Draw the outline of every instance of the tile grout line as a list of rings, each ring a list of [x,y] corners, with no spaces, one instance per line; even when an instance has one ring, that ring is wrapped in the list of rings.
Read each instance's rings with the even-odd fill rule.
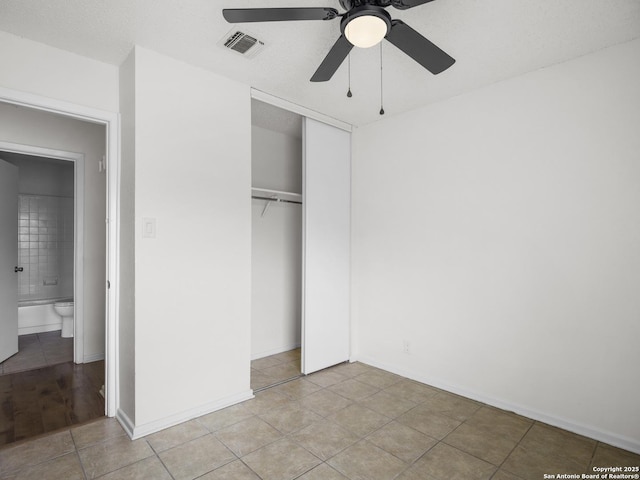
[[[536,421],[532,421],[532,422],[527,429],[520,439],[516,444],[510,451],[508,455],[507,455],[498,467],[498,468],[494,474],[491,478],[493,478],[498,471],[500,471],[505,463],[521,443],[537,422]],[[515,477],[522,478],[517,475],[509,471],[505,470],[506,471],[512,475],[517,476]]]
[[[156,450],[146,438],[145,439],[145,440],[151,449],[155,456],[159,461],[167,473],[168,473],[172,480],[176,480],[174,476],[169,469]],[[139,461],[146,460],[144,459],[143,459]],[[183,442],[183,444],[185,443],[187,442]],[[202,437],[197,437],[200,438]],[[146,457],[149,458],[151,457]]]

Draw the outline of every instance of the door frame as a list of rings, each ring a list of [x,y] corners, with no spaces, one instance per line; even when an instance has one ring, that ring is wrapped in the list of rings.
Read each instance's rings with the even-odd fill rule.
[[[107,170],[107,210],[106,215],[107,233],[105,295],[106,299],[105,330],[105,415],[113,418],[116,414],[119,400],[119,350],[118,343],[119,297],[119,272],[120,250],[119,234],[120,164],[120,116],[118,112],[102,110],[42,96],[0,87],[0,101],[7,103],[70,117],[75,119],[105,126],[105,159]]]
[[[75,310],[74,314],[74,363],[84,363],[84,228],[84,172],[85,166],[83,154],[8,142],[0,141],[0,151],[47,158],[64,160],[74,162],[74,284],[73,289]]]

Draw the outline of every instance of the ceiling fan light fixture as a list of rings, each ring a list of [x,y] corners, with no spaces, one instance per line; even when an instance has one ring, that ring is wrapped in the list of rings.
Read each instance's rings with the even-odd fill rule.
[[[353,45],[360,48],[369,48],[381,42],[388,32],[388,24],[384,19],[377,15],[368,14],[354,17],[345,25],[344,33],[348,41]]]

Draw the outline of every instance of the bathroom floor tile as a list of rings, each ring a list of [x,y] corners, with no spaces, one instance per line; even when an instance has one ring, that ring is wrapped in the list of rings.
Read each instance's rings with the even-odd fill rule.
[[[61,338],[59,330],[37,334],[19,335],[18,340],[19,352],[0,364],[0,375],[22,372],[38,369],[62,363],[73,361],[73,338]]]

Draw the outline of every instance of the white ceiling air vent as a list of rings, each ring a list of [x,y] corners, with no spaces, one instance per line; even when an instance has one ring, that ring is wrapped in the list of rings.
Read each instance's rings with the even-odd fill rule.
[[[236,29],[234,29],[226,34],[218,44],[224,47],[248,58],[254,57],[264,46],[265,44],[254,36]]]

